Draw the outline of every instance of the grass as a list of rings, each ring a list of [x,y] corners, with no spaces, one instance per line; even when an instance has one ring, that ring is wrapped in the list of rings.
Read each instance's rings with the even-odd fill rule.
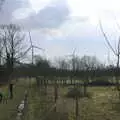
[[[14,97],[11,101],[9,98],[7,105],[6,103],[3,104],[2,102],[0,105],[0,120],[16,120],[17,109],[17,105],[19,105],[24,96],[24,92],[26,88],[26,84],[27,85],[24,80],[19,81],[21,82],[16,83],[16,86],[14,88]]]
[[[27,112],[25,120],[70,120],[75,120],[75,103],[74,99],[70,98],[66,98],[65,96],[69,90],[70,89],[68,88],[73,86],[65,87],[60,86],[58,89],[59,93],[58,94],[57,108],[57,112],[51,111],[48,115],[47,112],[49,109],[50,105],[52,105],[54,104],[53,100],[54,95],[54,91],[53,86],[49,86],[47,90],[48,96],[47,94],[47,98],[44,94],[41,94],[40,89],[36,88],[35,85],[32,85],[29,93],[29,97],[28,112]],[[79,120],[119,120],[120,118],[120,113],[119,115],[120,110],[120,106],[118,98],[118,93],[114,91],[112,91],[112,87],[88,87],[88,89],[89,93],[93,96],[90,98],[80,98],[79,101]],[[5,104],[6,105],[1,104],[0,107],[0,120],[7,120],[13,117],[10,115],[15,114],[15,113],[14,109],[15,109],[17,104],[21,101],[21,98],[23,98],[23,93],[25,89],[26,88],[16,87],[15,97],[12,101],[10,100],[7,105]],[[6,114],[2,115],[1,114],[2,112]],[[42,89],[43,91],[45,90],[43,89]],[[13,108],[13,112],[12,110]]]
[[[37,86],[33,85],[29,93],[30,93],[28,99],[29,97],[28,108],[28,112],[26,116],[25,120],[40,120],[38,119],[43,120],[69,120],[66,118],[68,118],[67,116],[69,115],[58,112],[54,112],[54,108],[53,110],[55,104],[54,103],[54,88],[51,86],[50,85],[47,89],[47,94],[46,96],[43,92],[46,90],[43,88],[37,88],[35,87]]]
[[[89,98],[81,98],[79,101],[79,114],[80,118],[78,119],[85,120],[96,120],[97,117],[97,120],[115,120],[119,120],[120,118],[119,111],[120,113],[120,104],[116,104],[119,103],[117,98],[117,92],[114,91],[113,92],[111,87],[89,87],[88,90],[93,95],[92,98],[88,99]],[[58,111],[60,112],[75,113],[75,101],[72,99],[70,99],[63,97],[64,92],[65,93],[67,93],[68,89],[69,88],[64,88],[64,91],[63,88],[60,88],[59,92],[60,94],[57,107]],[[113,102],[114,104],[111,103]]]
[[[88,99],[89,98],[81,98],[79,101],[79,115],[81,120],[96,120],[96,118],[99,120],[119,120],[120,116],[119,117],[119,112],[115,105],[112,105],[111,101],[117,102],[117,97],[113,95],[115,95],[115,94],[110,87],[89,87],[88,90],[93,95],[92,98]],[[52,112],[49,113],[47,117],[46,116],[47,113],[48,112],[44,112],[44,110],[46,107],[47,104],[49,109],[49,102],[48,104],[43,94],[41,97],[39,92],[36,92],[36,90],[32,88],[31,91],[31,93],[29,97],[29,110],[27,118],[24,120],[36,120],[44,118],[44,119],[42,120],[74,120],[75,118],[75,101],[71,98],[66,98],[65,95],[69,90],[68,87],[60,87],[59,89],[58,87],[59,94],[58,92],[59,98],[57,102],[57,111],[56,113],[52,111]],[[48,89],[49,94],[49,98],[53,99],[53,93],[54,91],[52,86],[49,86]],[[43,105],[41,104],[46,103]],[[118,105],[117,106],[119,109]],[[50,92],[51,90],[51,94]],[[45,118],[46,117],[46,119]]]

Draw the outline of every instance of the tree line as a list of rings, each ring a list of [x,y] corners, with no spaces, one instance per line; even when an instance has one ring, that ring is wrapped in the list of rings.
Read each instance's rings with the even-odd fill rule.
[[[107,66],[102,63],[94,56],[90,56],[84,55],[84,56],[80,58],[79,56],[75,55],[71,56],[71,58],[67,59],[65,55],[65,57],[60,57],[55,60],[53,64],[52,65],[51,61],[39,55],[37,56],[36,57],[32,55],[32,57],[35,57],[34,59],[34,63],[33,65],[33,61],[27,64],[25,62],[21,62],[21,60],[24,61],[24,57],[26,56],[29,51],[31,47],[25,48],[25,35],[19,25],[12,24],[8,24],[6,25],[1,25],[0,28],[0,76],[1,78],[5,76],[9,77],[12,76],[37,76],[55,76],[68,77],[66,76],[75,77],[81,77],[79,78],[91,77],[91,78],[103,76],[115,76],[116,67],[113,65]]]

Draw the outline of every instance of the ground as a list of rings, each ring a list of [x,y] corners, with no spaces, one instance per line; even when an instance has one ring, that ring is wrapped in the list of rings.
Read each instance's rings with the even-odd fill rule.
[[[14,97],[11,101],[9,98],[7,105],[6,103],[3,104],[2,102],[0,105],[0,120],[16,120],[17,109],[17,105],[19,105],[24,96],[24,92],[27,86],[26,87],[27,83],[26,85],[24,80],[24,83],[23,80],[20,80],[19,82],[15,84],[14,91]]]
[[[57,102],[57,109],[56,113],[52,108],[54,108],[54,90],[53,86],[48,86],[47,89],[47,97],[44,92],[45,92],[45,88],[39,87],[41,88],[37,88],[35,84],[33,84],[30,86],[28,86],[28,84],[31,85],[25,80],[26,81],[22,81],[21,79],[21,81],[17,83],[14,89],[15,89],[14,96],[15,96],[13,100],[9,100],[8,103],[9,104],[0,104],[0,120],[11,120],[9,119],[15,120],[16,114],[16,105],[18,105],[23,98],[25,89],[28,89],[26,88],[30,87],[29,92],[28,102],[28,106],[27,111],[25,116],[25,120],[75,120],[75,100],[71,98],[66,98],[65,96],[71,86],[67,87],[59,86],[58,89],[58,97],[59,95]],[[120,113],[119,115],[120,109],[120,101],[119,103],[117,92],[113,91],[113,88],[115,87],[88,87],[88,90],[91,95],[91,98],[80,98],[79,101],[79,120],[120,120]]]
[[[119,120],[120,118],[119,111],[120,113],[120,105],[117,98],[118,98],[117,93],[118,92],[113,91],[113,88],[111,87],[89,87],[88,90],[91,93],[92,97],[90,98],[80,98],[79,103],[79,120],[102,120]],[[65,95],[68,91],[69,90],[68,88],[72,86],[66,87],[59,86],[59,97],[57,103],[57,112],[52,111],[48,114],[47,115],[47,111],[42,113],[41,116],[37,117],[37,114],[38,112],[40,116],[40,103],[38,104],[37,102],[35,103],[35,97],[33,97],[33,103],[29,105],[32,111],[34,109],[36,113],[36,115],[34,115],[33,119],[29,119],[32,120],[37,120],[38,118],[42,120],[42,115],[44,119],[45,120],[74,120],[75,118],[75,101],[72,99],[66,98]],[[54,90],[52,86],[49,86],[48,88],[49,96],[51,96],[51,98],[54,94],[53,93]],[[34,107],[37,106],[37,109]],[[31,115],[28,117],[31,118]],[[29,101],[32,101],[32,97],[31,100]],[[48,109],[47,109],[48,111],[50,110]],[[50,92],[51,90],[51,94]],[[27,118],[26,120],[28,120]],[[36,100],[37,101],[37,98]]]
[[[80,98],[79,103],[79,119],[86,120],[96,120],[97,117],[97,120],[114,120],[119,120],[120,118],[119,111],[120,113],[119,109],[118,109],[116,109],[116,105],[119,108],[120,106],[119,102],[118,104],[118,98],[117,94],[114,90],[113,92],[111,87],[89,87],[88,90],[91,93],[92,97],[93,98]],[[64,97],[63,93],[68,91],[68,88],[60,88],[60,99],[58,101],[58,111],[64,112],[75,113],[75,101],[73,99],[69,99]],[[115,104],[112,104],[113,103]]]

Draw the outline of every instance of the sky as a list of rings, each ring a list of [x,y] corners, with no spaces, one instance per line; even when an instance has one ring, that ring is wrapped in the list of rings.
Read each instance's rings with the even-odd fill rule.
[[[115,49],[115,45],[119,38],[119,34],[120,28],[119,30],[120,16],[120,0],[6,0],[4,4],[0,13],[0,24],[4,24],[13,23],[19,24],[23,27],[26,34],[26,42],[28,46],[28,32],[26,31],[31,31],[32,40],[35,45],[45,49],[44,53],[39,50],[35,50],[36,54],[43,54],[50,59],[54,59],[54,57],[65,56],[71,54],[76,47],[76,54],[80,56],[87,55],[95,56],[103,62],[108,63],[108,55],[109,53],[109,58],[111,62],[115,62],[115,57],[114,55],[107,45],[105,40],[101,32],[99,25],[99,19],[101,21],[104,31],[107,35],[111,44]]]

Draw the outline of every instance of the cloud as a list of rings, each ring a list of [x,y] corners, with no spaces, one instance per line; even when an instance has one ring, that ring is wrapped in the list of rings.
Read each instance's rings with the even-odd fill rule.
[[[69,25],[75,23],[82,22],[86,22],[88,19],[88,17],[84,16],[76,16],[72,17],[70,16],[70,12],[71,12],[69,8],[68,1],[66,0],[46,0],[44,1],[42,0],[38,2],[37,0],[33,1],[35,0],[6,0],[2,13],[1,15],[0,13],[0,19],[1,17],[0,23],[10,23],[10,22],[22,25],[24,28],[29,29],[49,29],[49,33],[56,33],[54,32],[53,32],[53,28],[58,29],[55,31],[60,31],[58,30],[61,25],[67,22]],[[38,7],[39,4],[44,4],[39,6],[41,7]],[[35,6],[37,5],[37,7],[35,10]],[[36,10],[38,11],[35,11]],[[51,32],[50,31],[51,29]]]
[[[29,6],[29,4],[28,0],[5,0],[4,5],[3,3],[2,9],[0,13],[0,24],[3,24],[12,22],[13,16],[14,18],[13,14],[15,11],[21,8],[24,8]]]
[[[67,20],[67,16],[69,15],[69,9],[67,7],[67,3],[64,1],[57,0],[57,1],[51,3],[42,9],[36,14],[35,13],[29,16],[28,18],[20,20],[15,20],[16,23],[21,23],[23,25],[27,28],[35,29],[44,28],[55,28],[60,26],[63,22]]]
[[[42,9],[47,6],[47,5],[51,3],[52,0],[29,0],[30,4],[31,4],[31,8],[37,13]]]
[[[84,0],[6,0],[5,4],[4,4],[2,12],[0,14],[0,23],[7,23],[11,22],[20,24],[25,27],[23,28],[30,29],[31,29],[32,38],[34,42],[34,44],[46,49],[47,53],[46,53],[49,57],[53,56],[52,57],[61,55],[65,55],[72,52],[73,48],[77,47],[79,50],[78,54],[83,55],[85,54],[92,55],[96,54],[97,56],[98,57],[103,59],[103,57],[107,52],[104,39],[100,31],[98,24],[96,24],[98,21],[98,17],[97,13],[101,12],[101,17],[103,26],[106,33],[110,35],[111,44],[114,45],[114,37],[116,40],[116,30],[113,34],[113,32],[117,27],[115,29],[114,19],[112,16],[114,13],[116,17],[117,15],[117,21],[119,21],[120,19],[120,12],[118,9],[112,10],[114,9],[116,5],[115,4],[113,9],[112,7],[112,3],[111,1],[109,6],[109,0],[105,0],[107,1],[104,6],[104,1],[93,0],[87,1],[89,0],[82,1]],[[41,52],[36,50],[36,54],[37,53]],[[99,3],[100,5],[101,8],[98,7]],[[119,5],[120,4],[117,4],[117,9]],[[42,2],[37,2],[39,1],[44,1]]]

